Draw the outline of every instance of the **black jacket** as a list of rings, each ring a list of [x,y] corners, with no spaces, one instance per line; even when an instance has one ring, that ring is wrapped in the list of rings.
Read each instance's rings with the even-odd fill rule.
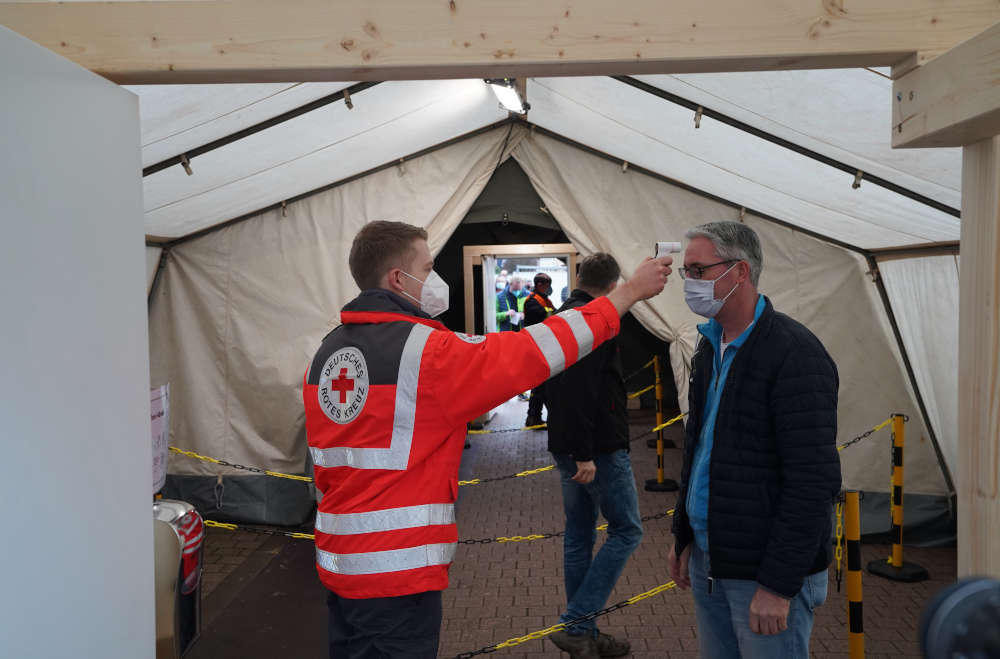
[[[629,448],[629,434],[627,422],[627,401],[620,353],[617,340],[612,338],[589,355],[562,373],[547,381],[546,386],[548,413],[548,448],[551,453],[571,455],[575,461],[590,461],[597,455]],[[578,289],[573,291],[559,312],[582,306],[594,299],[590,294]]]
[[[526,299],[524,306],[524,326],[527,327],[544,321],[550,314],[545,307],[554,308],[548,297],[537,293],[534,293]],[[546,304],[540,303],[536,296],[543,298]]]
[[[789,598],[798,594],[805,576],[824,570],[831,561],[831,507],[841,487],[840,463],[836,446],[838,379],[836,366],[819,340],[802,324],[775,310],[767,299],[765,309],[732,362],[720,401],[709,468],[709,548],[712,577],[754,580],[773,592]],[[699,438],[704,405],[713,370],[714,348],[703,338],[693,358],[682,477],[673,527],[679,554],[693,539],[685,503],[695,448]]]

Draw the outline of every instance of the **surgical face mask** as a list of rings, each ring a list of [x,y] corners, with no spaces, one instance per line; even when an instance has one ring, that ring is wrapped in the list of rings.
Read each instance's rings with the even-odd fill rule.
[[[716,282],[730,272],[738,264],[735,263],[719,277],[713,280],[695,279],[684,279],[684,286],[685,299],[690,309],[697,314],[709,318],[714,318],[721,309],[725,302],[739,286],[739,281],[723,299],[714,298],[714,286]]]
[[[446,282],[432,270],[423,283],[420,300],[418,300],[404,291],[402,293],[419,304],[420,309],[431,317],[435,317],[447,311],[449,304],[449,288]],[[404,275],[420,283],[421,280],[401,270]]]

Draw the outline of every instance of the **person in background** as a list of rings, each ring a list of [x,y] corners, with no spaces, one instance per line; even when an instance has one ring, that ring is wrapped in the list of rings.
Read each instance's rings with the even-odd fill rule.
[[[689,230],[682,273],[686,301],[693,312],[709,319],[697,327],[702,337],[693,357],[682,474],[673,525],[675,541],[669,556],[669,571],[679,587],[693,589],[701,657],[808,659],[814,610],[826,600],[828,566],[832,558],[831,535],[832,506],[841,486],[840,461],[836,450],[838,382],[837,367],[817,337],[802,324],[777,311],[757,287],[764,262],[760,242],[754,230],[739,222],[714,222]]]
[[[559,620],[564,623],[604,607],[628,559],[641,541],[643,533],[639,515],[638,499],[629,453],[629,433],[627,419],[627,397],[619,348],[616,339],[611,339],[559,375],[553,377],[545,385],[548,410],[548,449],[552,453],[560,473],[566,523],[564,539],[564,576],[567,605]],[[600,632],[593,619],[548,636],[556,646],[569,653],[572,659],[590,659],[624,656],[632,650],[629,642]],[[621,272],[619,265],[610,254],[598,253],[584,258],[580,265],[577,284],[559,313],[580,307],[616,289]],[[599,510],[608,523],[606,540],[594,557],[593,553]]]
[[[522,294],[523,280],[516,273],[509,278],[507,286],[496,295],[496,319],[498,331],[519,331],[522,325],[523,309],[525,298]]]
[[[459,465],[468,422],[516,394],[561,372],[618,333],[621,316],[635,303],[661,292],[670,273],[670,257],[643,260],[628,283],[587,305],[567,311],[521,332],[500,332],[478,337],[450,331],[432,318],[448,310],[448,286],[434,271],[425,229],[404,223],[379,221],[366,224],[355,237],[348,257],[351,273],[361,293],[341,310],[341,325],[326,335],[306,370],[302,387],[306,431],[318,501],[315,529],[317,573],[328,593],[330,658],[337,659],[434,659],[437,655],[442,615],[442,597],[458,540],[454,509]],[[484,373],[495,383],[483,388]]]
[[[524,326],[528,327],[542,322],[554,312],[554,308],[548,297],[551,293],[551,278],[543,273],[537,273],[533,278],[534,292],[524,301]],[[528,427],[543,425],[542,410],[545,403],[545,394],[544,387],[536,387],[531,392],[525,425]]]

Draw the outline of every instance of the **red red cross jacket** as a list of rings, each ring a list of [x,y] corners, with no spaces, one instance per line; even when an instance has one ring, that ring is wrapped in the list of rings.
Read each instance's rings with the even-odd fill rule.
[[[458,488],[457,477],[468,421],[567,368],[620,330],[616,308],[605,297],[521,331],[475,336],[452,332],[388,290],[367,290],[342,309],[342,325],[326,336],[306,373],[303,390],[307,436],[319,499],[316,529],[317,570],[324,586],[345,598],[368,598],[398,596],[446,588],[457,539],[454,508]]]

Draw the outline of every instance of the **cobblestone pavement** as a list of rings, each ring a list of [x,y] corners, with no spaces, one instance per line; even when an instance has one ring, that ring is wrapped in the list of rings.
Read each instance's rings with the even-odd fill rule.
[[[440,657],[451,657],[555,624],[565,603],[562,582],[562,541],[555,538],[525,542],[460,545],[451,572],[451,587],[445,592]],[[563,523],[558,475],[554,470],[532,476],[459,488],[458,517],[460,539],[476,539],[562,531]],[[906,548],[906,558],[929,568],[932,580],[919,584],[895,583],[864,573],[866,651],[868,659],[920,657],[915,630],[921,609],[933,592],[955,580],[955,548]],[[631,640],[634,658],[696,658],[697,642],[691,593],[673,589],[602,618],[601,630]],[[504,475],[551,464],[544,430],[472,436],[470,448],[464,452],[461,479]],[[665,560],[671,542],[670,519],[646,522],[643,542],[630,559],[608,603],[615,603],[669,581]],[[277,542],[299,542],[209,528],[203,593],[207,598],[225,579],[239,579],[237,568],[254,555],[276,550]],[[836,593],[832,572],[828,602],[818,610],[812,641],[812,656],[817,659],[847,657],[846,592]],[[656,454],[641,440],[633,443],[633,463],[643,516],[674,508],[677,493],[646,492],[642,484],[656,476]],[[495,652],[493,657],[567,657],[544,638]],[[516,399],[506,403],[488,427],[509,428],[523,424],[527,404]],[[665,478],[679,478],[681,453],[677,448],[665,450]],[[632,412],[633,438],[656,423],[650,411]],[[863,545],[863,562],[889,555],[888,545]],[[668,429],[666,436],[681,444],[680,425]],[[274,630],[277,634],[295,634],[295,630]]]

